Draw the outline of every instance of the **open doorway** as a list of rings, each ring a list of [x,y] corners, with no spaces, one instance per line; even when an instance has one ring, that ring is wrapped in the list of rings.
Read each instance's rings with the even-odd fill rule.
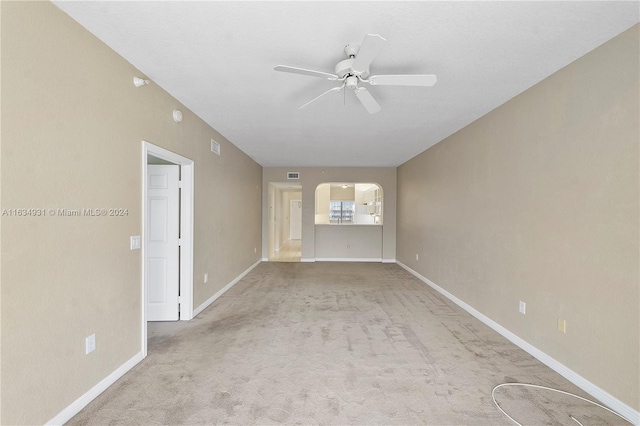
[[[142,188],[142,328],[142,346],[145,357],[147,352],[147,321],[162,321],[191,320],[193,315],[193,241],[194,161],[149,143],[143,141],[142,152],[143,183]]]
[[[270,182],[268,188],[269,220],[269,261],[292,262],[300,262],[301,256],[302,232],[302,184]]]

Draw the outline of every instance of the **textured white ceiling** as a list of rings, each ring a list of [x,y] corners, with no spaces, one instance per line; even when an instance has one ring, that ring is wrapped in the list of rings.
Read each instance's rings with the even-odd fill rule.
[[[55,1],[58,6],[263,166],[398,166],[640,21],[639,2],[552,1],[530,2],[503,1],[461,2],[454,1],[258,2],[240,1],[160,2],[138,1]],[[331,93],[300,111],[298,107],[337,84],[327,80],[273,71],[273,66],[281,64],[333,73],[335,63],[345,58],[343,48],[346,43],[361,42],[366,33],[380,34],[388,41],[371,66],[371,74],[425,73],[438,75],[438,83],[430,88],[367,86],[382,107],[381,113],[369,115],[351,92]]]

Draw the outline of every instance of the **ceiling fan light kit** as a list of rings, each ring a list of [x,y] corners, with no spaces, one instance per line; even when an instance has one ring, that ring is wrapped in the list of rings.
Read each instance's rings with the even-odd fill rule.
[[[366,83],[373,86],[416,86],[429,87],[434,85],[437,81],[437,76],[429,74],[407,75],[379,75],[369,76],[369,68],[371,63],[380,52],[386,40],[379,35],[367,34],[361,44],[355,43],[350,43],[345,46],[344,50],[348,58],[341,61],[334,68],[335,74],[283,65],[274,66],[275,71],[285,72],[323,78],[333,81],[342,81],[342,85],[330,89],[303,105],[299,109],[303,108],[327,94],[333,92],[339,92],[345,87],[354,91],[356,97],[370,114],[379,112],[381,107],[366,88],[359,86],[359,83]]]

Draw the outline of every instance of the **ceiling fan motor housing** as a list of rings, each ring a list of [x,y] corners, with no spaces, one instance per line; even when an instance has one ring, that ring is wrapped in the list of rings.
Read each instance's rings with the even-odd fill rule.
[[[335,74],[341,79],[348,75],[355,75],[354,70],[353,72],[352,66],[355,58],[349,58],[339,62],[335,67]],[[363,78],[367,78],[369,74],[369,70],[366,70],[359,74],[359,77]]]

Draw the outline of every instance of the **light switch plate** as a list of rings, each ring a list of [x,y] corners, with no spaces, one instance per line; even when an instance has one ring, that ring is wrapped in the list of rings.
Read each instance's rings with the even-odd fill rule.
[[[95,334],[93,334],[88,337],[85,340],[86,354],[88,354],[96,349],[96,341]]]
[[[137,236],[131,236],[130,239],[130,249],[133,250],[140,249],[141,247],[141,238],[138,234]]]
[[[560,331],[562,333],[566,333],[567,327],[567,322],[565,319],[559,318],[558,319],[558,331]]]

